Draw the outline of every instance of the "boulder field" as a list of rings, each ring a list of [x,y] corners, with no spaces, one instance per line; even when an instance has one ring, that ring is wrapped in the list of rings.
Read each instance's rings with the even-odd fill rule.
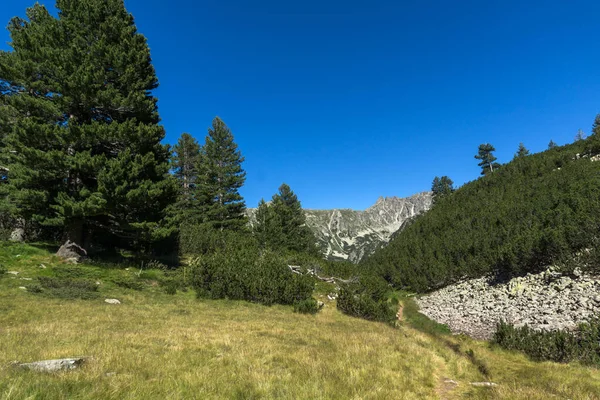
[[[514,278],[507,281],[500,281],[492,277],[473,279],[454,284],[421,297],[417,301],[422,313],[432,319],[449,327],[453,333],[463,333],[478,339],[492,339],[498,321],[503,320],[516,326],[527,325],[536,330],[572,330],[593,315],[600,313],[600,277],[585,275],[576,270],[570,275],[561,273],[553,267],[543,272]]]

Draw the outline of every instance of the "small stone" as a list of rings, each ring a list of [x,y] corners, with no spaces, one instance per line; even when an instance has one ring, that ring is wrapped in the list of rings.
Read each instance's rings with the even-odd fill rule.
[[[27,290],[27,288],[23,286],[20,286],[19,289],[23,290]]]
[[[105,302],[109,304],[113,304],[118,305],[116,304],[121,304],[121,302],[117,299],[105,299]]]
[[[8,271],[7,273],[12,275],[16,275],[15,276],[19,274],[19,272],[17,271]]]
[[[27,363],[17,364],[19,367],[35,371],[42,372],[55,372],[63,370],[70,370],[75,369],[81,366],[85,361],[87,357],[80,357],[76,358],[69,358],[65,359],[49,360]]]
[[[42,269],[46,269],[47,268],[44,264],[40,264],[40,268]]]
[[[20,280],[32,281],[34,279],[30,278],[20,278]]]

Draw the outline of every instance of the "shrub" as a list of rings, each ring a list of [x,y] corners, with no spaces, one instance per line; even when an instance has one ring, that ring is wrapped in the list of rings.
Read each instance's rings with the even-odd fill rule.
[[[55,277],[39,277],[40,289],[30,286],[30,290],[33,288],[32,292],[37,293],[43,293],[53,297],[65,299],[91,299],[99,297],[97,293],[98,287],[94,281],[83,279],[63,279]]]
[[[243,247],[237,248],[229,247],[223,251],[218,251],[212,254],[196,258],[192,263],[192,284],[196,291],[198,297],[244,300],[270,305],[275,303],[292,305],[291,304],[311,297],[315,281],[310,277],[293,274],[282,259],[271,253],[259,255],[257,248],[249,247]]]
[[[574,332],[560,331],[534,330],[527,326],[519,327],[503,322],[498,323],[493,341],[505,349],[522,351],[534,360],[547,360],[565,363],[577,360],[585,364],[591,364],[600,365],[600,318],[596,317],[587,322],[582,324]]]
[[[369,276],[362,276],[359,282],[341,285],[337,302],[337,308],[344,313],[348,315],[369,320],[391,323],[395,320],[397,309],[387,297],[388,288],[386,284],[378,278]]]
[[[0,277],[1,277],[7,273],[9,271],[2,265],[0,265]]]
[[[304,300],[298,301],[294,303],[294,312],[306,314],[316,314],[320,309],[319,303],[314,298],[310,298]]]
[[[177,292],[178,286],[177,282],[173,280],[169,280],[164,283],[164,289],[165,293],[171,295],[175,295]]]
[[[140,291],[144,289],[144,285],[140,282],[132,277],[128,276],[124,276],[126,277],[121,277],[113,278],[112,281],[114,283],[118,286],[123,288],[135,290]]]

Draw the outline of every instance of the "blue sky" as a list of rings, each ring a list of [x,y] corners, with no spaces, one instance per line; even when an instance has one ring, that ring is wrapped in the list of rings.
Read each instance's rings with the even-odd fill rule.
[[[125,0],[127,8],[135,17],[139,31],[148,38],[161,87],[155,92],[169,143],[174,143],[182,132],[189,132],[202,142],[213,117],[218,115],[229,125],[246,160],[247,182],[242,191],[249,207],[255,206],[261,197],[269,198],[283,181],[291,186],[306,208],[367,208],[380,196],[406,196],[429,189],[434,175],[449,175],[458,185],[480,176],[474,157],[480,142],[494,143],[500,163],[510,160],[521,141],[532,151],[544,151],[551,138],[561,145],[572,141],[579,128],[588,134],[595,115],[600,112],[600,1],[458,1],[339,1],[335,0],[263,1]],[[6,24],[12,16],[21,15],[34,0],[11,0],[0,8],[0,23]],[[0,32],[0,47],[7,49],[8,32]],[[50,7],[54,0],[39,0]]]

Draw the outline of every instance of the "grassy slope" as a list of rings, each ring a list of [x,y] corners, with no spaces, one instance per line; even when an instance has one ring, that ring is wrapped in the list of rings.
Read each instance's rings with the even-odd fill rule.
[[[241,302],[196,300],[191,292],[168,296],[149,280],[143,292],[123,289],[109,283],[111,277],[134,275],[133,271],[81,265],[86,274],[100,280],[100,298],[93,300],[59,300],[32,294],[17,288],[31,283],[21,278],[51,275],[60,262],[46,252],[29,246],[8,246],[0,243],[0,262],[6,269],[20,271],[19,276],[3,275],[0,281],[0,399],[42,398],[47,399],[96,398],[100,399],[229,398],[339,398],[419,399],[438,398],[477,398],[536,399],[563,398],[592,399],[600,390],[600,372],[583,367],[531,362],[522,356],[494,349],[485,343],[439,334],[406,303],[407,321],[397,329],[381,324],[350,318],[339,313],[331,301],[316,317],[294,314],[290,307],[267,307]],[[11,362],[17,360],[24,362],[77,355],[93,356],[93,360],[80,370],[56,374],[39,374],[12,368]],[[471,388],[466,382],[488,379],[464,352],[470,348],[487,367],[489,378],[500,384],[497,390]],[[124,303],[114,307],[103,302],[106,297],[117,297]],[[461,382],[456,388],[444,386],[444,377]],[[49,268],[39,269],[42,262]]]

